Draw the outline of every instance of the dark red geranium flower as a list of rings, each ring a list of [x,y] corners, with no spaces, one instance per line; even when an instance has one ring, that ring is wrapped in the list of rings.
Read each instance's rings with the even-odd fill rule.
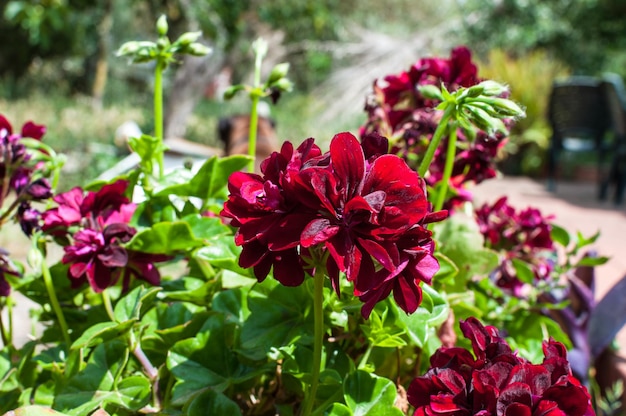
[[[471,341],[474,355],[461,348],[439,348],[431,358],[431,367],[426,374],[413,380],[408,390],[408,402],[415,407],[415,416],[469,416],[473,415],[490,416],[594,416],[589,393],[572,375],[566,356],[566,348],[561,344],[552,340],[543,343],[544,359],[541,364],[533,364],[515,354],[495,328],[483,325],[472,317],[460,325],[464,334]]]
[[[516,296],[523,296],[524,285],[517,277],[513,263],[514,259],[522,260],[530,264],[537,280],[545,280],[549,278],[554,267],[553,260],[554,245],[551,235],[551,216],[544,217],[539,210],[531,207],[518,211],[507,202],[507,197],[501,197],[493,205],[485,204],[476,210],[475,214],[481,232],[484,236],[488,246],[501,252],[503,257],[500,265],[492,274],[498,285],[509,290]]]
[[[328,253],[326,267],[334,288],[338,290],[339,271],[345,272],[348,280],[355,283],[355,293],[366,303],[361,312],[367,317],[375,304],[393,291],[399,305],[408,312],[414,312],[421,301],[420,281],[429,282],[439,267],[434,257],[431,233],[423,227],[425,223],[445,218],[446,213],[430,214],[423,181],[397,156],[387,154],[387,140],[377,135],[365,137],[362,145],[350,133],[339,133],[332,139],[329,153],[321,154],[311,141],[304,142],[295,153],[291,144],[285,144],[280,153],[275,153],[261,165],[263,176],[246,173],[234,173],[229,180],[230,195],[221,215],[232,219],[231,224],[238,227],[234,242],[244,247],[239,261],[242,267],[253,267],[258,280],[264,280],[273,265],[275,278],[285,285],[299,285],[304,280],[304,269],[312,252]]]

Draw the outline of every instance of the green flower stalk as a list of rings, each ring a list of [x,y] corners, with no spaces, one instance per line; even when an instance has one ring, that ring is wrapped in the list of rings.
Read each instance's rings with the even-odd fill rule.
[[[286,78],[289,68],[289,63],[280,63],[273,68],[265,83],[261,83],[261,68],[263,59],[267,53],[268,46],[266,41],[259,37],[251,46],[255,56],[255,61],[253,85],[244,85],[240,84],[229,87],[224,93],[224,99],[232,99],[238,92],[243,90],[247,91],[251,101],[248,150],[248,154],[251,159],[248,165],[248,171],[253,173],[255,164],[258,121],[258,104],[261,98],[272,97],[273,102],[277,101],[281,93],[291,91],[293,84]]]
[[[154,164],[156,163],[159,178],[163,177],[163,159],[165,147],[163,143],[163,73],[171,63],[175,61],[176,54],[185,54],[195,56],[202,56],[210,53],[211,49],[196,41],[201,37],[201,32],[188,32],[181,35],[173,44],[167,36],[168,26],[166,18],[163,14],[157,21],[156,26],[158,37],[157,42],[143,41],[133,41],[124,43],[117,51],[117,55],[130,57],[132,63],[143,63],[155,60],[153,109],[154,113],[154,137],[145,135],[140,138],[132,138],[129,143],[131,148],[140,155],[142,159],[140,165],[144,174],[144,187],[147,191],[150,186],[147,177],[154,174]]]

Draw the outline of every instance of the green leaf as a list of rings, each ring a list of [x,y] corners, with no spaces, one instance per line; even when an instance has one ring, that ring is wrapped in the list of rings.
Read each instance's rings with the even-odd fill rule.
[[[346,405],[339,403],[333,403],[329,410],[327,410],[325,414],[329,416],[352,416],[353,414],[351,410]]]
[[[570,235],[568,231],[562,227],[551,223],[551,238],[557,243],[566,248],[570,243]]]
[[[435,252],[435,256],[438,261],[439,265],[439,269],[433,278],[434,279],[439,282],[446,282],[453,283],[454,278],[459,274],[459,269],[452,260],[440,252]]]
[[[376,415],[379,416],[402,416],[402,412],[397,408],[393,406],[396,398],[397,393],[396,386],[389,380],[364,371],[359,370],[346,377],[344,384],[344,397],[347,405],[354,416]]]
[[[232,235],[227,235],[225,236],[216,238],[211,240],[211,244],[200,248],[194,252],[194,256],[205,261],[218,268],[230,270],[241,275],[248,275],[249,271],[240,267],[238,264],[238,260],[241,252],[241,248],[235,245],[234,239]]]
[[[192,249],[203,245],[203,240],[195,236],[189,223],[185,221],[177,221],[175,222],[161,222],[154,225],[150,228],[143,230],[134,235],[132,239],[124,246],[128,249],[145,253],[171,255],[180,253],[184,253]]]
[[[459,271],[452,284],[448,281],[440,282],[433,278],[433,283],[437,289],[443,287],[446,293],[455,292],[466,292],[468,280],[476,276],[487,276],[499,263],[497,252],[484,248],[484,238],[479,229],[475,219],[461,213],[457,213],[444,221],[433,225],[433,233],[438,243],[439,251],[454,263]]]
[[[198,334],[193,338],[183,340],[176,343],[172,348],[167,359],[167,366],[176,379],[172,395],[172,402],[176,405],[183,405],[196,395],[209,389],[221,392],[229,387],[249,380],[266,371],[266,367],[252,367],[241,363],[234,349],[233,331],[225,323],[224,315],[214,314],[208,318]]]
[[[49,408],[41,406],[31,405],[29,406],[21,407],[14,410],[5,416],[66,416],[66,413],[61,413]]]
[[[529,263],[517,258],[512,258],[511,260],[516,273],[517,278],[522,282],[526,283],[531,284],[535,281],[535,275],[530,264]]]
[[[597,257],[585,256],[578,261],[574,267],[589,266],[596,266],[605,264],[610,258],[601,256],[602,257]]]
[[[129,357],[129,351],[125,342],[114,340],[98,345],[90,357],[85,368],[72,377],[55,398],[54,407],[73,416],[89,414],[97,408],[110,404],[118,406],[131,411],[137,411],[148,403],[151,395],[150,383],[145,376],[133,376],[120,379],[121,374],[125,367]]]
[[[219,279],[215,279],[207,281],[198,278],[190,277],[182,277],[182,278],[162,284],[165,290],[159,294],[159,299],[166,301],[175,301],[188,302],[202,306],[209,304],[215,293],[221,289]]]
[[[72,344],[71,349],[77,349],[91,347],[98,345],[125,335],[133,326],[135,322],[134,320],[129,320],[121,323],[107,322],[97,323],[89,328],[76,340]]]
[[[124,322],[130,320],[140,320],[146,305],[149,307],[152,306],[152,302],[156,297],[161,288],[159,287],[154,287],[144,288],[143,285],[134,289],[130,292],[122,297],[116,304],[114,310],[114,316],[117,322]]]
[[[286,287],[271,279],[266,279],[263,283],[255,285],[249,293],[248,304],[250,315],[244,324],[241,337],[241,353],[252,359],[262,359],[272,347],[278,348],[289,344],[298,339],[305,343],[312,343],[311,330],[313,326],[312,314],[305,315],[306,310],[312,308],[312,294],[307,289],[312,279],[297,287]]]
[[[189,404],[184,415],[191,416],[222,415],[234,416],[238,416],[242,415],[238,405],[223,394],[212,390],[206,390],[193,399]]]

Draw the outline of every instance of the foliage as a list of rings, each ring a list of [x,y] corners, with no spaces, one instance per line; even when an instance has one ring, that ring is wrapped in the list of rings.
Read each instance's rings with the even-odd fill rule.
[[[538,299],[562,287],[560,278],[577,266],[599,264],[607,259],[578,261],[581,249],[598,237],[571,236],[533,211],[512,214],[491,228],[511,239],[510,230],[520,234],[518,247],[489,245],[469,205],[454,204],[453,189],[462,192],[468,170],[453,173],[453,164],[470,158],[466,152],[457,153],[456,134],[464,134],[469,143],[481,135],[507,134],[505,119],[522,114],[519,106],[504,97],[507,88],[495,81],[478,82],[468,53],[460,52],[467,83],[444,78],[455,60],[428,58],[442,73],[420,72],[414,84],[408,82],[396,92],[416,94],[416,101],[404,101],[412,112],[428,111],[438,123],[424,152],[418,152],[419,172],[409,168],[414,159],[402,159],[376,130],[358,140],[350,132],[335,134],[326,153],[309,138],[296,147],[288,141],[261,164],[261,173],[241,172],[250,162],[250,156],[213,157],[194,167],[163,171],[160,161],[164,145],[159,133],[161,102],[155,98],[155,136],[131,137],[130,145],[141,161],[136,168],[108,182],[99,181],[53,194],[62,160],[45,142],[45,127],[28,122],[18,132],[4,117],[0,118],[0,144],[3,148],[3,202],[0,221],[16,220],[33,243],[26,265],[18,265],[5,253],[0,253],[0,306],[11,317],[11,289],[38,303],[43,332],[22,346],[13,343],[13,321],[0,318],[0,411],[18,414],[113,415],[139,414],[332,415],[402,415],[424,405],[425,394],[417,402],[411,388],[430,367],[453,366],[460,372],[497,370],[519,394],[501,405],[514,409],[594,414],[586,391],[574,377],[564,352],[573,344],[565,331],[544,312],[564,305]],[[125,44],[120,51],[136,60],[155,59],[158,72],[175,53],[195,53],[181,41],[197,35],[184,34],[171,43],[165,18],[157,21],[158,41]],[[553,249],[552,242],[566,250],[562,259],[535,285],[532,266],[538,249]],[[515,277],[532,289],[521,294],[498,285],[493,273],[512,252]],[[253,103],[286,79],[286,65],[278,65],[265,83],[257,79],[250,90]],[[449,155],[436,182],[430,180],[438,171],[428,173],[439,150]],[[527,234],[526,220],[540,223],[542,245]],[[471,326],[474,355],[456,337]],[[465,394],[451,378],[432,385],[450,389],[461,398]],[[561,386],[576,394],[574,402],[555,396]],[[545,343],[545,362],[537,364],[542,344],[548,331],[554,339]],[[477,319],[507,331],[507,340]],[[155,74],[155,97],[161,93],[160,74]],[[441,357],[456,343],[456,348],[446,364]],[[450,396],[439,388],[432,403]],[[457,365],[464,356],[473,367]],[[488,376],[478,385],[492,387]],[[51,255],[61,247],[60,260]],[[465,322],[457,329],[456,318]]]
[[[624,67],[619,63],[624,61],[624,47],[626,43],[623,15],[626,11],[624,3],[616,0],[588,0],[576,2],[561,0],[546,2],[539,0],[506,0],[498,2],[479,0],[471,0],[464,5],[464,31],[468,37],[468,44],[484,56],[492,49],[503,49],[510,53],[522,55],[536,49],[546,50],[550,55],[565,63],[576,73],[595,75],[607,71],[615,71],[625,76]],[[470,16],[481,24],[475,24],[468,20]]]

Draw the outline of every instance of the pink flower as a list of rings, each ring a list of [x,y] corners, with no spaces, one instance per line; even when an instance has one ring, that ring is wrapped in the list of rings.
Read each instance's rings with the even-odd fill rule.
[[[589,393],[572,374],[563,345],[552,340],[543,343],[544,359],[541,364],[533,364],[515,354],[493,326],[484,326],[474,318],[469,318],[461,324],[462,333],[471,341],[474,356],[468,351],[457,347],[449,348],[441,347],[431,358],[431,367],[426,374],[413,380],[408,390],[408,400],[416,409],[414,415],[481,416],[594,416]]]
[[[133,277],[157,286],[160,281],[160,273],[153,263],[169,260],[168,256],[143,253],[128,250],[122,245],[129,241],[136,232],[129,224],[136,207],[125,195],[128,185],[127,181],[120,180],[104,186],[99,191],[86,193],[80,188],[75,188],[54,198],[58,206],[43,213],[43,231],[56,237],[64,246],[65,255],[62,259],[63,264],[70,264],[68,276],[76,288],[87,281],[96,293],[114,285],[121,279],[123,290],[127,290]]]

